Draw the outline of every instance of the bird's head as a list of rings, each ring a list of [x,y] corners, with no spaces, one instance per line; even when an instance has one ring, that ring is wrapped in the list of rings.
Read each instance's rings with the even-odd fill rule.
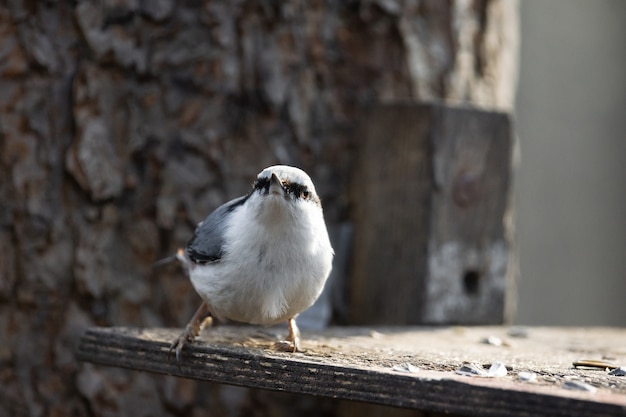
[[[258,174],[257,178],[253,184],[252,194],[267,198],[276,199],[278,203],[283,201],[294,205],[305,204],[312,204],[317,206],[321,206],[320,200],[317,194],[314,186],[309,176],[303,171],[294,167],[281,165],[277,165],[266,168]]]
[[[267,168],[260,172],[253,184],[252,190],[247,203],[253,207],[260,217],[270,222],[280,219],[292,219],[303,222],[305,218],[320,217],[322,212],[321,203],[310,177],[303,171],[295,167],[280,165],[276,165]]]

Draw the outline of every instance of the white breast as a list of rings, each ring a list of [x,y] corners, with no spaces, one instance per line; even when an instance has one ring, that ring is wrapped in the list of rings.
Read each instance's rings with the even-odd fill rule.
[[[289,319],[311,306],[318,297],[331,270],[333,253],[329,240],[321,208],[312,203],[304,202],[297,204],[288,203],[279,197],[251,196],[249,201],[233,211],[225,233],[224,255],[219,262],[196,266],[190,270],[190,278],[196,290],[217,317],[254,324],[272,324]]]

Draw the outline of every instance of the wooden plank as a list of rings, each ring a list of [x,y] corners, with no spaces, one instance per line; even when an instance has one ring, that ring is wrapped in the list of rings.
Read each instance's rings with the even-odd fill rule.
[[[572,362],[581,359],[594,359],[609,356],[626,364],[626,331],[610,329],[567,329],[535,328],[528,330],[528,338],[507,337],[507,329],[499,327],[445,328],[336,328],[317,333],[305,333],[304,352],[293,354],[277,352],[270,349],[280,330],[241,326],[221,326],[205,331],[199,339],[185,349],[180,364],[170,355],[168,345],[180,330],[165,329],[91,328],[81,338],[77,353],[79,359],[100,364],[249,387],[360,401],[428,411],[467,415],[550,416],[626,415],[626,377],[611,376],[604,370],[573,369]],[[477,378],[458,375],[454,372],[464,362],[488,364],[502,361],[511,370],[507,376],[499,378]],[[578,380],[598,387],[596,392],[567,391],[562,386],[567,380]],[[522,371],[536,372],[538,376],[535,383],[520,382],[516,375]],[[416,373],[404,373],[393,369],[407,363],[419,368]],[[499,347],[481,342],[490,335],[505,342]]]
[[[513,290],[509,283],[514,263],[506,217],[510,201],[512,139],[510,118],[507,114],[439,103],[409,103],[382,103],[369,108],[358,132],[359,144],[351,201],[354,235],[350,297],[351,323],[368,325],[377,324],[503,324],[508,316],[506,302]],[[389,285],[389,277],[393,277],[393,285]]]

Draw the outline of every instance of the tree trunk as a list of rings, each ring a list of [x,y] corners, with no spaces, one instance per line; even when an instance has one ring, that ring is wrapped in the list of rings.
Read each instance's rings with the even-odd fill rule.
[[[153,269],[153,261],[173,253],[191,236],[195,224],[221,202],[246,192],[253,177],[264,167],[276,163],[298,165],[311,174],[322,197],[329,224],[349,221],[349,203],[346,198],[354,151],[360,144],[353,134],[361,106],[400,99],[444,99],[504,110],[512,109],[517,61],[517,7],[515,1],[464,1],[272,2],[128,1],[33,2],[10,0],[0,4],[0,308],[0,415],[162,415],[246,413],[282,415],[290,410],[271,406],[271,397],[232,388],[77,364],[73,352],[78,335],[88,325],[181,326],[192,314],[200,300],[177,267]],[[340,410],[331,403],[325,403],[330,410]]]

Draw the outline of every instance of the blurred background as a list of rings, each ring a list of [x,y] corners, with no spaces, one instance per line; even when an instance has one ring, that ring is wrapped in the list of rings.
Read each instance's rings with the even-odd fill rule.
[[[516,127],[521,147],[521,164],[518,169],[516,187],[517,234],[519,243],[521,276],[519,282],[517,323],[555,325],[626,325],[626,185],[626,46],[626,2],[615,0],[586,1],[582,0],[525,0],[520,2],[521,35],[520,74],[516,105]]]
[[[626,69],[626,1],[539,0],[415,1],[374,0],[361,2],[250,1],[246,2],[102,0],[65,2],[0,1],[0,341],[0,415],[30,416],[51,415],[265,415],[354,415],[352,406],[322,399],[231,387],[76,362],[73,350],[86,326],[184,326],[198,305],[198,297],[176,266],[154,270],[153,261],[171,254],[189,239],[197,222],[223,201],[245,193],[260,168],[277,163],[297,164],[311,175],[324,202],[325,214],[344,264],[349,251],[351,166],[361,143],[354,131],[362,106],[404,100],[445,100],[514,114],[521,153],[515,184],[516,231],[520,262],[515,323],[546,325],[626,325],[626,221],[625,165]],[[339,299],[345,307],[345,288],[338,287]]]

